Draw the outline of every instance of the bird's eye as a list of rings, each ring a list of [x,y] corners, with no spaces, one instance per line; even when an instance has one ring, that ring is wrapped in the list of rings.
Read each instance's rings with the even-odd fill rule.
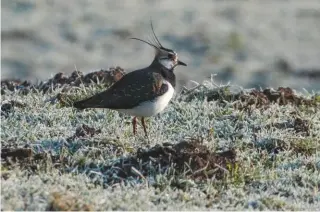
[[[174,59],[175,57],[175,55],[170,53],[168,55],[169,60],[170,59]]]

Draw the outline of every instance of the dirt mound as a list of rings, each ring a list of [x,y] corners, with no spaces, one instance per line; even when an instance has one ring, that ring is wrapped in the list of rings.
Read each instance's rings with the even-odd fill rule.
[[[152,173],[157,172],[163,173],[168,172],[177,175],[183,175],[188,178],[201,180],[214,177],[217,179],[221,179],[229,172],[228,165],[234,166],[236,155],[234,150],[232,150],[220,153],[216,153],[211,151],[197,139],[193,139],[189,141],[183,141],[176,144],[166,143],[162,145],[157,145],[148,150],[139,150],[135,156],[123,159],[112,166],[107,168],[108,177],[106,178],[109,184],[117,183],[128,178],[139,178],[146,177]],[[116,180],[113,176],[117,176]]]
[[[216,90],[211,90],[203,94],[199,94],[202,92],[196,92],[189,95],[186,99],[186,101],[190,101],[195,98],[202,98],[206,97],[208,101],[217,101],[222,104],[225,104],[225,102],[233,102],[236,109],[247,109],[252,106],[258,108],[265,108],[269,107],[271,103],[276,103],[280,105],[285,105],[290,104],[298,106],[302,105],[309,106],[317,106],[320,102],[320,96],[318,95],[313,96],[313,98],[309,99],[297,95],[291,88],[287,87],[280,87],[276,90],[268,88],[260,91],[256,89],[251,90],[250,92],[246,92],[232,93],[227,86]]]
[[[181,173],[183,173],[194,178],[210,178],[214,175],[218,178],[223,177],[226,173],[227,168],[226,167],[228,163],[232,164],[235,160],[235,151],[232,150],[220,153],[215,153],[210,151],[205,145],[201,144],[199,140],[194,139],[190,141],[183,141],[174,145],[169,143],[164,146],[159,145],[147,151],[140,151],[137,156],[138,160],[145,162],[149,162],[150,158],[157,159],[153,161],[155,166],[159,166],[164,167],[173,165],[173,167]]]
[[[78,87],[81,85],[87,86],[93,83],[105,83],[109,85],[117,81],[125,74],[124,70],[120,67],[115,68],[111,68],[108,70],[102,70],[89,73],[85,75],[79,71],[75,71],[70,74],[70,76],[67,76],[62,73],[58,73],[52,78],[47,81],[38,83],[37,85],[31,83],[27,81],[15,80],[5,80],[1,81],[1,93],[4,94],[7,90],[12,91],[16,90],[26,94],[33,90],[37,90],[44,93],[53,91],[54,89],[63,87],[65,92],[72,87]]]
[[[157,145],[147,150],[143,150],[139,149],[135,155],[117,160],[113,165],[90,164],[84,165],[78,164],[79,168],[85,170],[90,176],[90,170],[95,170],[99,169],[104,178],[107,185],[111,185],[117,183],[124,182],[128,179],[134,179],[138,180],[149,176],[156,173],[167,173],[175,175],[181,175],[193,179],[202,180],[214,177],[217,179],[221,179],[229,173],[230,169],[235,163],[236,154],[234,150],[219,153],[211,152],[199,139],[192,139],[189,141],[183,141],[176,144],[166,143],[162,145]],[[76,164],[68,157],[54,156],[49,153],[33,153],[30,148],[3,148],[1,151],[2,163],[9,167],[13,164],[17,164],[29,170],[36,171],[43,163],[46,167],[49,160],[53,167],[58,168],[63,171],[65,167],[69,167]]]
[[[90,127],[87,125],[83,124],[82,126],[76,128],[76,131],[74,135],[66,139],[67,141],[71,141],[75,139],[75,138],[86,137],[92,137],[96,134],[97,134],[101,133],[101,129],[97,129]]]
[[[16,107],[21,108],[25,107],[26,105],[23,103],[16,101],[11,100],[11,101],[6,102],[1,105],[1,116],[8,117],[9,114],[14,112],[14,110]]]
[[[304,105],[307,106],[316,106],[320,101],[319,97],[315,96],[311,99],[307,99],[303,97],[296,95],[294,91],[290,88],[279,87],[277,90],[269,89],[265,89],[262,91],[254,90],[252,91],[248,94],[242,94],[238,95],[238,99],[236,100],[239,100],[235,105],[236,108],[241,109],[247,109],[253,106],[257,108],[268,108],[269,104],[276,103],[280,105],[285,105],[290,104],[298,106]]]

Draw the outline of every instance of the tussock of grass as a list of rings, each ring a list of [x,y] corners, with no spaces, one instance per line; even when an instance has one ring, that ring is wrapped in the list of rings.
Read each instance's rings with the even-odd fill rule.
[[[79,197],[76,197],[76,196],[69,193],[65,193],[53,192],[51,195],[51,201],[46,209],[50,211],[93,211],[93,207],[84,203],[83,204],[83,200],[79,199]]]
[[[184,92],[172,101],[167,109],[161,114],[147,120],[151,137],[145,139],[142,128],[138,127],[138,134],[135,138],[132,133],[131,118],[110,110],[89,109],[80,111],[70,107],[62,98],[74,100],[98,92],[106,86],[92,84],[67,90],[63,87],[58,87],[49,92],[23,92],[6,90],[2,95],[1,120],[1,168],[2,210],[178,210],[204,210],[208,209],[233,210],[289,210],[316,209],[320,207],[319,187],[320,183],[320,161],[319,157],[320,119],[319,105],[316,94],[297,95],[292,90],[284,88],[273,91],[269,90],[275,100],[271,100],[265,91],[242,90],[235,92],[233,86],[215,88],[209,81],[192,92]]]

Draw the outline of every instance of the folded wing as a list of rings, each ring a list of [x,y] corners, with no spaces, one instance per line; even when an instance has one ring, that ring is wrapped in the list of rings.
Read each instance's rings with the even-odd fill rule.
[[[159,73],[151,72],[146,72],[145,70],[142,70],[129,73],[124,76],[107,90],[97,94],[87,99],[74,103],[74,107],[83,109],[86,108],[98,108],[121,109],[129,109],[134,107],[145,101],[151,101],[157,97],[163,95],[168,89],[168,85],[164,83],[164,79]]]

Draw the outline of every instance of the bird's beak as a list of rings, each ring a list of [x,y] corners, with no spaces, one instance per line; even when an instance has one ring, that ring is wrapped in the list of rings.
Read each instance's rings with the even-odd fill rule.
[[[179,60],[177,61],[177,65],[187,66],[187,64]]]

